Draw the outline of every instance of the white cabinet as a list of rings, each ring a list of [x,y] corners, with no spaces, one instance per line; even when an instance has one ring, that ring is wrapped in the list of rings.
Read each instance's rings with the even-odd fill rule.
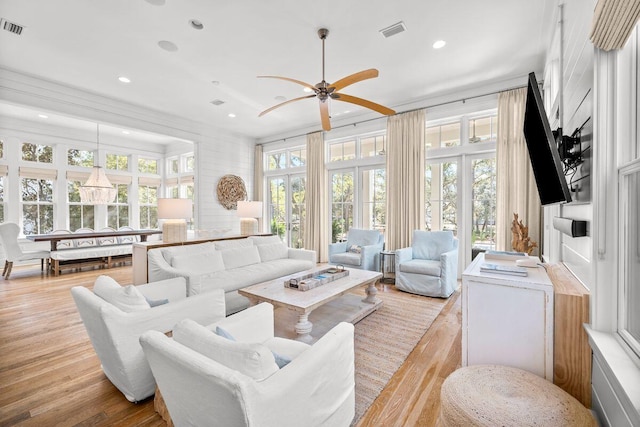
[[[527,268],[528,276],[521,276],[480,272],[480,265],[485,262],[483,254],[479,254],[463,273],[462,282],[462,365],[495,364],[506,365],[527,370],[553,382],[553,285],[543,267]],[[514,266],[515,262],[490,260],[491,263]]]

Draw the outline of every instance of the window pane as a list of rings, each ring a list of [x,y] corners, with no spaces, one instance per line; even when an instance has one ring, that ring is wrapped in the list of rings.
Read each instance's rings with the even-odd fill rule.
[[[147,173],[156,174],[158,173],[157,168],[157,160],[153,159],[147,159],[139,158],[138,161],[138,171],[142,173]]]
[[[483,118],[473,119],[469,121],[469,143],[474,143],[487,141],[491,141],[496,139],[496,116],[492,116]]]
[[[193,155],[189,155],[191,156],[187,156],[185,162],[185,172],[193,172],[195,168],[195,159]]]
[[[332,175],[332,242],[344,241],[348,230],[353,226],[354,179],[354,172],[334,172]]]
[[[441,146],[445,147],[458,146],[460,145],[460,122],[444,125],[441,128]]]
[[[623,318],[620,327],[624,332],[622,336],[636,352],[640,351],[640,303],[640,219],[640,174],[640,170],[623,177],[625,189],[622,195],[621,206],[626,206],[624,217],[624,225],[625,235],[622,240],[624,245],[623,265],[624,279],[623,292],[626,297],[622,299]]]
[[[457,236],[457,162],[443,162],[445,163],[427,165],[425,173],[425,210],[426,230],[451,230]]]
[[[21,148],[22,150],[22,160],[29,161],[44,163],[53,163],[53,148],[50,146],[28,143],[23,143]]]
[[[269,180],[269,207],[270,231],[285,241],[286,233],[286,193],[285,182],[283,178],[273,178]]]
[[[304,177],[294,177],[290,179],[291,207],[291,247],[296,248],[304,248],[304,227],[306,211],[305,206],[306,178]]]
[[[496,227],[495,223],[496,213],[496,173],[495,158],[490,159],[474,160],[472,163],[473,172],[472,191],[472,204],[473,208],[472,217],[472,258],[480,251],[495,249],[495,241]]]
[[[286,168],[286,152],[279,152],[277,153],[273,153],[269,155],[267,169],[270,170],[275,170],[282,169]]]
[[[94,153],[91,151],[75,149],[69,149],[67,153],[67,159],[68,165],[86,167],[91,168],[94,164]]]
[[[299,150],[295,150],[290,152],[290,159],[291,167],[296,167],[305,166],[306,164],[306,149],[301,149]]]
[[[356,148],[356,144],[355,140],[349,141],[341,142],[330,144],[329,148],[330,152],[330,161],[341,161],[355,159]]]
[[[361,158],[373,157],[374,156],[385,155],[385,139],[386,139],[384,135],[379,135],[379,136],[364,138],[360,140],[360,148]]]
[[[440,147],[440,126],[434,126],[432,127],[428,127],[426,131],[426,148],[436,148]]]
[[[385,218],[386,214],[386,198],[385,175],[385,169],[367,170],[362,172],[362,193],[361,197],[363,201],[362,212],[362,227],[366,229],[375,229],[384,232],[386,222]]]

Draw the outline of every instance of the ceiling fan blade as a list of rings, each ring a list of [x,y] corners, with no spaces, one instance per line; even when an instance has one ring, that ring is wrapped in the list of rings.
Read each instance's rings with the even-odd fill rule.
[[[268,78],[279,79],[292,82],[306,87],[314,91],[316,93],[318,89],[315,86],[305,82],[298,80],[290,78],[278,76],[257,76],[257,78]]]
[[[259,116],[260,117],[274,110],[275,109],[285,105],[296,101],[314,97],[317,95],[313,94],[310,94],[312,95],[309,95],[292,99],[286,101],[276,105],[260,113]]]
[[[354,104],[359,105],[378,112],[384,115],[393,115],[397,113],[394,110],[376,103],[360,98],[353,96],[340,93],[331,93],[331,98],[338,101],[348,102]]]
[[[319,102],[320,106],[320,111],[322,126],[323,130],[328,131],[332,130],[331,129],[329,114],[328,107],[328,100],[324,100],[326,101],[321,101]]]
[[[333,88],[333,91],[336,92],[345,87],[363,80],[374,78],[378,77],[378,69],[368,69],[363,71],[358,72],[343,78],[335,82],[328,87]]]

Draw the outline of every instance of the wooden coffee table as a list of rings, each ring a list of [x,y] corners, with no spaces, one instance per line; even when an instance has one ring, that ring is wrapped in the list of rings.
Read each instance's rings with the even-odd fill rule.
[[[349,275],[318,287],[307,291],[302,291],[283,287],[286,280],[326,269],[329,265],[322,265],[315,268],[241,289],[237,292],[249,299],[253,305],[263,302],[268,302],[282,309],[276,310],[276,333],[280,336],[290,336],[291,324],[294,323],[295,338],[304,342],[312,342],[316,340],[310,335],[314,324],[308,319],[312,312],[318,313],[314,320],[318,323],[327,323],[325,332],[339,322],[344,321],[355,323],[382,306],[382,301],[376,297],[377,291],[375,284],[383,275],[378,272],[354,269],[349,269]],[[360,286],[366,286],[366,297],[348,293]],[[295,314],[293,321],[281,318],[287,316],[287,312]]]

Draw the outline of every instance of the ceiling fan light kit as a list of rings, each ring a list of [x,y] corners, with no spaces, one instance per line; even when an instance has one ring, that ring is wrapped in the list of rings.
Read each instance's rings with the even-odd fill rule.
[[[288,100],[263,111],[258,115],[260,117],[278,108],[293,102],[316,97],[319,101],[321,121],[323,130],[327,131],[331,130],[329,111],[328,103],[329,99],[355,104],[372,110],[384,115],[394,115],[395,111],[382,105],[357,97],[338,92],[344,88],[360,81],[378,77],[378,70],[374,69],[369,69],[352,74],[341,79],[331,84],[326,82],[325,77],[325,59],[324,44],[330,30],[324,28],[318,29],[318,35],[322,42],[322,81],[314,85],[298,80],[290,78],[278,76],[258,76],[258,78],[271,78],[284,80],[301,85],[313,92],[312,94]]]

